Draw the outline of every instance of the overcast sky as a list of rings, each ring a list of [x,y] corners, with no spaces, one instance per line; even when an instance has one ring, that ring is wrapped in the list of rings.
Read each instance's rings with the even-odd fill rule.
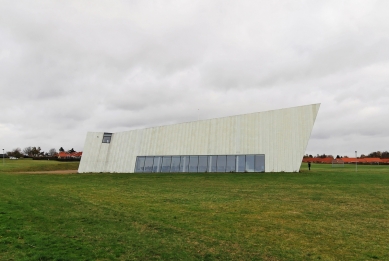
[[[389,1],[338,1],[224,1],[168,1],[116,1],[112,0],[102,1],[44,1],[0,0],[0,147],[7,151],[17,147],[40,146],[45,150],[62,147],[82,151],[87,131],[101,131],[116,132],[139,128],[233,115],[317,103],[321,106],[306,153],[313,154],[354,155],[355,150],[362,153],[389,149]]]

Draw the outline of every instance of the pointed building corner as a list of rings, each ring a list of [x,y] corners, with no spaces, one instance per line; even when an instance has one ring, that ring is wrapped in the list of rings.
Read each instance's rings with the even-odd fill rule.
[[[322,103],[318,103],[316,104],[312,104],[312,108],[313,122],[315,122],[316,118],[320,108],[321,104]]]

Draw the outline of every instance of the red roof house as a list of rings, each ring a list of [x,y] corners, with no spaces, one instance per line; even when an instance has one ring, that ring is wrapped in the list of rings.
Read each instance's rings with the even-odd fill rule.
[[[82,152],[75,152],[71,153],[65,152],[59,152],[58,154],[58,158],[63,158],[61,159],[68,158],[81,158],[82,156]]]

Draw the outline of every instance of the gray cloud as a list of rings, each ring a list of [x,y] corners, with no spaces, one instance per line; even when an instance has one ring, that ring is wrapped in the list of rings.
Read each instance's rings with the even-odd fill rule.
[[[389,150],[383,145],[388,144],[387,124],[389,101],[388,75],[389,65],[389,20],[386,13],[389,7],[388,1],[333,1],[319,2],[303,1],[296,3],[288,1],[242,1],[230,3],[223,1],[100,1],[3,1],[0,7],[0,102],[2,109],[0,116],[0,141],[7,150],[37,144],[46,149],[64,147],[82,150],[86,131],[116,131],[267,110],[320,102],[322,106],[306,153],[326,153],[351,155],[356,148],[367,153],[373,150]]]

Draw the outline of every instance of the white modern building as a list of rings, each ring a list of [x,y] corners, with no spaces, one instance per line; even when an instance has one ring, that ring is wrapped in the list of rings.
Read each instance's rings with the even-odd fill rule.
[[[115,133],[97,132],[88,132],[86,139],[78,173],[96,172],[115,172],[119,173],[148,172],[298,172],[300,167],[320,105],[314,104],[304,106],[240,115],[148,128]]]

